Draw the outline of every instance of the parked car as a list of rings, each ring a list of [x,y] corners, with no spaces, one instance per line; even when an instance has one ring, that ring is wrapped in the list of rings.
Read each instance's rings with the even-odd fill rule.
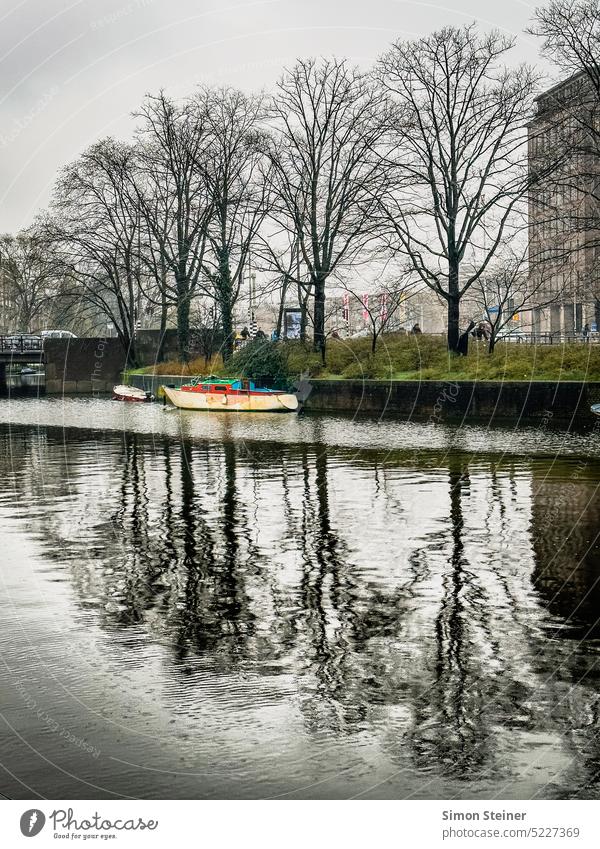
[[[64,339],[79,338],[73,332],[66,330],[42,330],[40,336],[44,339]]]
[[[529,336],[526,332],[519,328],[513,328],[511,329],[506,329],[499,332],[495,340],[497,341],[526,342]]]

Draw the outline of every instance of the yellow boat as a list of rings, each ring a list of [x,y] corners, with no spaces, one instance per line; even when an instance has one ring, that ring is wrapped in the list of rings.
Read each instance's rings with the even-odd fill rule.
[[[252,381],[247,380],[211,378],[195,381],[177,389],[167,386],[162,387],[166,397],[175,406],[182,409],[204,411],[259,412],[296,412],[299,407],[298,397],[294,394],[276,390],[256,387]]]

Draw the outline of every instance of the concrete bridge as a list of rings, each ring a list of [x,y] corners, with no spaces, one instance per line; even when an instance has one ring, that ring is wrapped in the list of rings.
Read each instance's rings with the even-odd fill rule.
[[[42,341],[39,337],[26,335],[13,335],[9,336],[0,336],[0,391],[7,391],[7,382],[6,378],[7,366],[42,366],[45,362],[45,358]]]
[[[120,382],[120,375],[126,364],[126,359],[119,341],[113,338],[42,339],[33,335],[12,336],[0,336],[0,391],[7,392],[7,371],[10,366],[34,366],[45,372],[45,378],[41,391],[60,394],[102,392],[109,392],[114,384]]]

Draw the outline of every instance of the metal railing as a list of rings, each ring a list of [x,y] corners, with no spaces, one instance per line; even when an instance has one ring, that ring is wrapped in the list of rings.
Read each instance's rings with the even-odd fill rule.
[[[41,352],[43,349],[43,339],[38,336],[25,334],[21,335],[0,335],[0,352],[5,353],[20,353]]]
[[[532,333],[516,332],[503,334],[501,333],[497,340],[498,343],[503,341],[520,344],[549,345],[558,345],[567,343],[596,344],[600,341],[600,334],[597,332],[589,332],[585,337],[581,331],[557,331],[555,332]]]

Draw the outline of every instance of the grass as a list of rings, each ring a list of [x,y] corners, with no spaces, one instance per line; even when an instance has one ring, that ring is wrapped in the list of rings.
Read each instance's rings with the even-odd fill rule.
[[[380,339],[375,355],[371,354],[370,339],[329,340],[326,366],[322,366],[316,354],[296,343],[289,349],[288,364],[291,373],[308,371],[312,377],[391,380],[600,380],[600,346],[590,344],[526,345],[513,342],[498,342],[494,354],[489,356],[486,343],[470,340],[468,357],[450,355],[442,338],[424,334],[415,336],[389,334]]]
[[[223,362],[220,355],[216,355],[211,359],[207,361],[204,357],[198,357],[189,361],[188,363],[182,363],[177,360],[173,360],[152,364],[154,365],[133,369],[129,369],[124,373],[128,375],[139,374],[172,375],[188,375],[193,376],[198,375],[215,374],[223,369]]]
[[[577,380],[600,380],[600,344],[562,344],[533,346],[511,342],[498,342],[494,355],[489,356],[486,343],[470,340],[468,357],[450,355],[442,338],[425,334],[414,336],[387,334],[380,339],[375,355],[371,354],[371,341],[367,338],[328,341],[326,363],[322,366],[319,355],[309,347],[296,342],[285,343],[289,375],[308,373],[311,377],[324,379],[429,380]],[[206,365],[202,357],[183,365],[175,361],[160,364],[135,371],[158,374],[187,374],[228,373],[219,356]]]

